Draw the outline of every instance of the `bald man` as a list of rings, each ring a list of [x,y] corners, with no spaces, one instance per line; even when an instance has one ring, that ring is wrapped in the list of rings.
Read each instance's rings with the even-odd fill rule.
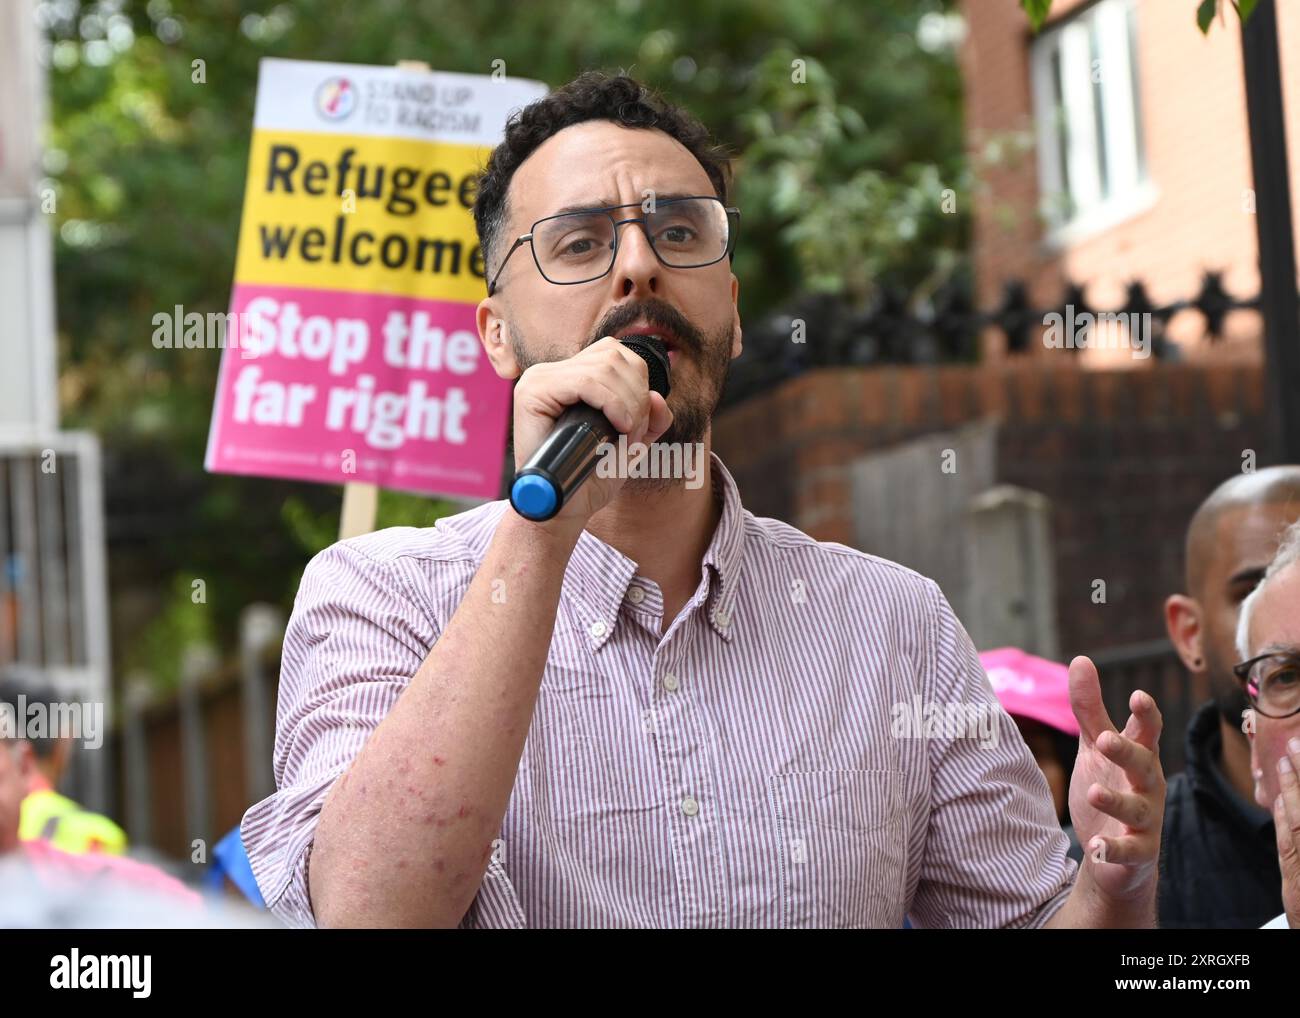
[[[1300,517],[1300,466],[1281,466],[1235,476],[1221,484],[1194,513],[1186,538],[1186,593],[1173,594],[1164,602],[1167,630],[1186,668],[1208,686],[1212,698],[1194,717],[1187,731],[1185,771],[1169,779],[1159,889],[1159,924],[1163,927],[1256,928],[1282,911],[1281,884],[1274,827],[1270,812],[1256,805],[1249,744],[1242,730],[1242,715],[1250,705],[1231,669],[1236,659],[1234,645],[1239,607],[1261,580],[1287,526]]]

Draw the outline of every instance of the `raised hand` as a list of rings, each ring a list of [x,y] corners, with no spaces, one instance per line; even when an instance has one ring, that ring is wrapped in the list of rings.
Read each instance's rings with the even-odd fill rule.
[[[1288,925],[1293,929],[1300,929],[1300,748],[1290,749],[1297,744],[1292,738],[1287,754],[1279,759],[1279,781],[1280,793],[1275,800],[1272,809],[1277,837],[1279,860],[1283,882],[1283,899]]]
[[[1116,730],[1103,703],[1097,669],[1090,659],[1080,655],[1071,662],[1069,670],[1069,693],[1072,708],[1081,728],[1080,743],[1069,791],[1069,807],[1075,830],[1086,854],[1085,864],[1098,891],[1116,902],[1133,902],[1153,892],[1158,867],[1166,785],[1157,750],[1163,720],[1154,699],[1143,691],[1133,691],[1129,701],[1131,714],[1122,733]]]

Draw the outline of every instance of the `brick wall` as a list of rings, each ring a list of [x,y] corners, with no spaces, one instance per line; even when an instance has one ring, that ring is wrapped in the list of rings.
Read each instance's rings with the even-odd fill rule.
[[[1262,371],[1250,364],[1159,364],[1142,371],[1083,371],[1068,364],[1038,358],[997,361],[979,366],[844,368],[812,371],[722,414],[713,424],[713,446],[735,476],[747,507],[755,514],[783,519],[820,540],[854,543],[848,465],[856,457],[901,441],[980,419],[999,420],[997,480],[1039,491],[1052,499],[1058,618],[1063,653],[1069,656],[1164,636],[1161,603],[1166,595],[1181,588],[1183,534],[1193,509],[1221,480],[1241,469],[1243,449],[1255,449],[1260,467],[1267,462]],[[1106,580],[1107,604],[1092,604],[1093,579]]]

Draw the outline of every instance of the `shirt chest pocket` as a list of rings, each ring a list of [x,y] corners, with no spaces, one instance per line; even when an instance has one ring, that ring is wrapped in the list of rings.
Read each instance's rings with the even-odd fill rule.
[[[907,830],[899,800],[902,772],[887,770],[816,770],[771,774],[768,779],[769,798],[778,836],[779,862],[780,926],[784,928],[895,928],[902,925]]]

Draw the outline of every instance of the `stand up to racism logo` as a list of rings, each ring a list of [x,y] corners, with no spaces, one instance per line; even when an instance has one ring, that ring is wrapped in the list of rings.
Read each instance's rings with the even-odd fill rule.
[[[328,121],[339,121],[347,118],[357,106],[357,89],[347,77],[331,77],[323,82],[316,93],[316,107],[319,114]]]

